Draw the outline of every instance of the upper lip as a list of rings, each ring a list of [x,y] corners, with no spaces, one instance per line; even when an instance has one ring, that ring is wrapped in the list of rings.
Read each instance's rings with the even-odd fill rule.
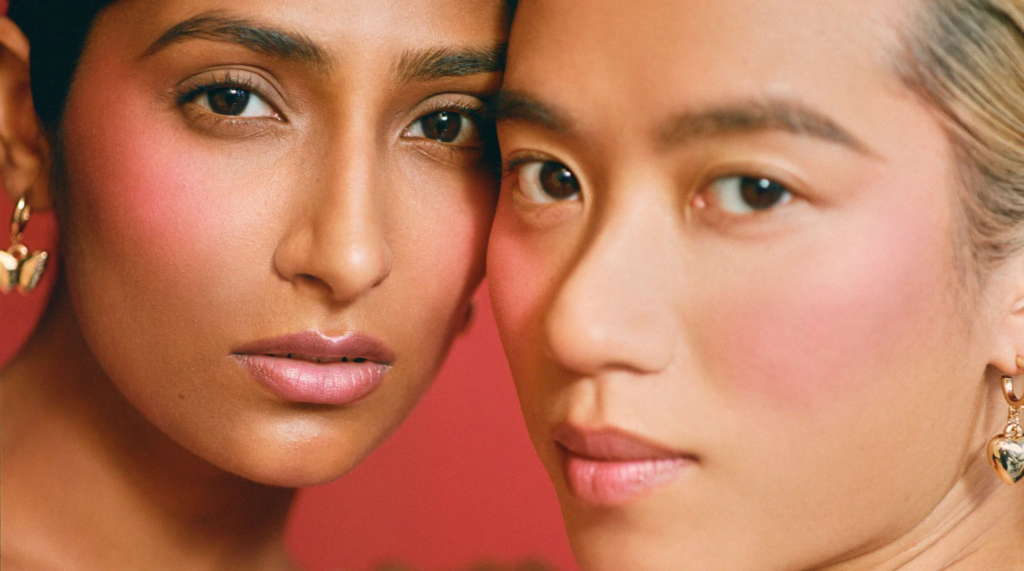
[[[251,342],[231,351],[237,355],[264,355],[299,359],[314,362],[369,361],[385,365],[391,365],[396,357],[393,351],[382,341],[372,336],[356,332],[352,332],[336,336],[330,336],[318,331],[307,331]]]
[[[596,461],[623,462],[685,457],[692,458],[693,455],[653,443],[644,438],[614,427],[607,427],[595,429],[588,429],[564,423],[556,426],[552,431],[552,438],[571,454]]]

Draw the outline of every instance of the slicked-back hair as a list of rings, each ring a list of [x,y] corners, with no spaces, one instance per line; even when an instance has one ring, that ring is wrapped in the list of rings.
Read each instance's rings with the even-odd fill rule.
[[[963,188],[960,260],[972,264],[974,279],[984,281],[985,272],[1024,248],[1024,0],[920,0],[918,17],[904,41],[904,52],[898,60],[899,72],[904,82],[941,113],[958,159]]]
[[[33,101],[37,115],[51,135],[55,134],[59,124],[68,92],[90,28],[97,15],[114,0],[11,0],[7,16],[23,31],[30,43],[30,72]]]

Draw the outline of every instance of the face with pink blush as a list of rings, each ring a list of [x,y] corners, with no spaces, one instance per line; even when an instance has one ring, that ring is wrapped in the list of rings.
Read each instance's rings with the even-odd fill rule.
[[[966,478],[976,473],[984,494],[996,488],[981,451],[1006,416],[991,369],[1016,291],[1002,272],[973,287],[962,264],[957,160],[938,114],[902,83],[892,66],[900,47],[898,30],[913,23],[917,2],[767,1],[579,3],[551,0],[523,4],[516,13],[497,122],[505,174],[488,252],[488,277],[496,318],[534,444],[554,483],[577,559],[587,571],[640,570],[869,569],[908,557],[957,517]]]
[[[293,487],[329,481],[350,469],[398,425],[430,383],[452,340],[466,322],[470,298],[483,276],[485,244],[496,198],[496,180],[487,158],[484,104],[498,87],[507,20],[504,3],[485,0],[388,4],[365,2],[192,0],[184,2],[115,1],[95,20],[68,97],[62,124],[65,210],[62,214],[67,286],[84,338],[99,365],[135,409],[170,438],[213,465],[260,482]]]

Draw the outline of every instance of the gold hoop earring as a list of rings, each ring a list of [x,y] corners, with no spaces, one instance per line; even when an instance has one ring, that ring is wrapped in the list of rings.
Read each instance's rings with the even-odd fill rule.
[[[21,243],[23,231],[30,218],[31,210],[23,195],[19,200],[12,216],[11,225],[11,246],[5,251],[0,251],[0,291],[6,294],[11,292],[15,287],[24,294],[31,292],[38,284],[45,269],[48,257],[48,253],[44,251],[36,251],[29,254],[28,248]]]
[[[1013,385],[1013,378],[1009,376],[1002,376],[1002,388],[1004,397],[1010,407],[1006,426],[1002,434],[996,436],[989,442],[988,451],[990,463],[1000,478],[1006,483],[1011,485],[1024,478],[1024,429],[1021,425],[1020,415],[1021,409],[1024,404],[1024,397],[1016,397]],[[1015,359],[1018,366],[1024,370],[1024,357],[1019,356]]]

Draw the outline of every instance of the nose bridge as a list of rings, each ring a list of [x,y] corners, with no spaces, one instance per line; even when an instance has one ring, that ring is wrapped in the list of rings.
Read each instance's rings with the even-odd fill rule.
[[[606,368],[618,368],[644,373],[652,373],[667,367],[673,357],[675,336],[670,300],[673,279],[671,263],[667,263],[668,245],[674,225],[671,214],[660,208],[650,194],[641,196],[626,192],[620,194],[617,202],[594,214],[592,224],[578,258],[565,275],[553,299],[544,323],[547,347],[552,357],[567,368],[581,374],[594,374]]]
[[[381,164],[383,152],[377,140],[376,126],[370,121],[372,112],[357,113],[354,109],[345,113],[334,127],[321,137],[320,151],[316,158],[307,163],[307,174],[296,191],[301,198],[303,217],[279,248],[277,264],[281,273],[293,281],[312,281],[324,285],[335,299],[350,300],[382,283],[391,271],[391,253],[386,237],[386,222],[381,204],[386,182]]]

